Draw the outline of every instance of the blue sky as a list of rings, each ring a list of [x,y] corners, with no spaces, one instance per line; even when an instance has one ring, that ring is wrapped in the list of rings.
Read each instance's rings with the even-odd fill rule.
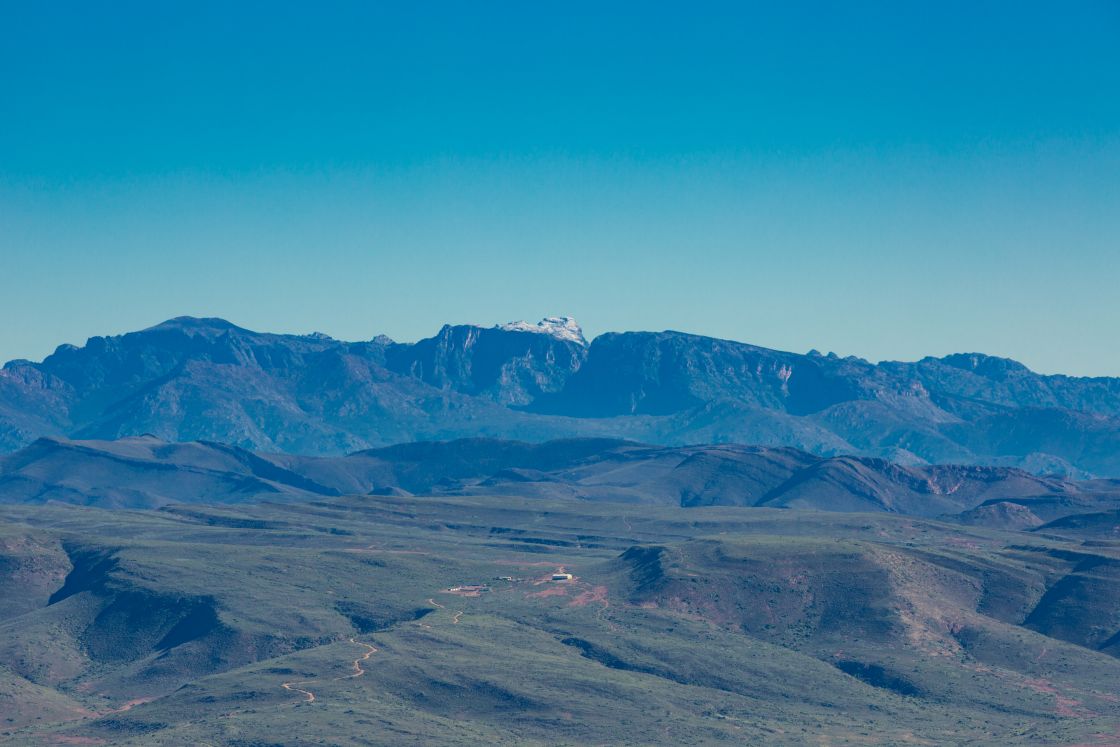
[[[403,341],[429,335],[444,321],[490,323],[555,314],[576,315],[590,335],[613,329],[680,329],[799,351],[815,348],[881,360],[976,350],[1014,357],[1043,372],[1120,375],[1120,30],[1117,3],[725,3],[425,3],[118,3],[0,2],[0,314],[0,359],[44,356],[60,343],[139,328],[179,314],[222,316],[250,328],[366,339],[381,332]]]

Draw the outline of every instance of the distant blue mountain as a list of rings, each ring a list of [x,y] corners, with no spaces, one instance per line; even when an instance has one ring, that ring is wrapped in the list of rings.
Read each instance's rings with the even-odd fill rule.
[[[1016,362],[975,353],[875,364],[857,358],[791,353],[673,331],[608,333],[588,343],[573,320],[561,318],[496,326],[446,325],[433,337],[409,345],[378,337],[366,342],[343,342],[321,335],[296,336],[252,332],[222,320],[184,317],[122,336],[91,338],[84,347],[64,346],[40,363],[13,360],[0,371],[0,448],[10,452],[42,436],[106,439],[151,434],[168,441],[208,440],[259,450],[309,454],[334,454],[410,441],[482,436],[538,441],[561,437],[615,437],[668,445],[729,442],[794,447],[821,455],[852,454],[881,457],[907,465],[926,462],[991,464],[1078,477],[1120,475],[1120,379],[1038,375]]]

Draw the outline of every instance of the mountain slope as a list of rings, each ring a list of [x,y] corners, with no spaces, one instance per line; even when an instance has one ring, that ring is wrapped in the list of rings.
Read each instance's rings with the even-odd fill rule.
[[[905,364],[776,351],[742,343],[675,332],[607,333],[588,344],[570,318],[484,327],[469,325],[445,326],[434,337],[409,344],[378,337],[366,342],[343,342],[321,335],[281,335],[252,332],[220,319],[178,318],[139,332],[91,339],[83,347],[63,346],[40,363],[13,360],[0,371],[0,449],[13,450],[41,436],[106,439],[153,434],[168,441],[215,440],[251,449],[308,454],[337,454],[396,443],[481,435],[537,441],[576,436],[614,437],[666,445],[732,442],[794,447],[820,455],[857,454],[906,463],[962,463],[1016,466],[1079,477],[1120,475],[1120,379],[1042,376],[1010,360],[969,353]]]
[[[242,502],[261,498],[276,499],[340,494],[337,490],[319,484],[268,459],[234,447],[205,443],[170,444],[149,436],[112,441],[73,441],[44,438],[0,461],[0,495],[5,502],[40,503],[51,501],[121,508],[148,508],[174,502]]]
[[[540,328],[517,324],[490,328],[463,325],[443,327],[435,337],[422,340],[413,345],[393,344],[386,349],[386,365],[390,370],[416,378],[435,387],[483,397],[505,405],[526,405],[542,395],[562,390],[570,376],[578,370],[586,358],[586,343],[579,328],[570,320],[545,320]]]

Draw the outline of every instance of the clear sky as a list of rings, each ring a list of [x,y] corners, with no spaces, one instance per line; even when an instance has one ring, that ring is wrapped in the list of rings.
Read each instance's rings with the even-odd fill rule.
[[[975,350],[1014,357],[1043,372],[1120,375],[1120,4],[1115,2],[753,3],[407,2],[0,2],[0,358],[40,358],[60,343],[137,329],[176,315],[221,316],[249,328],[367,339],[381,332],[404,341],[430,335],[444,322],[486,323],[572,314],[590,335],[609,330],[673,328],[801,352],[813,348],[881,360]]]

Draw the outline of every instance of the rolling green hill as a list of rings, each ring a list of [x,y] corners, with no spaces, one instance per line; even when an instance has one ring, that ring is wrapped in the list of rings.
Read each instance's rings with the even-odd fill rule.
[[[1120,668],[1115,643],[1120,545],[1095,538],[1091,545],[1041,532],[1010,533],[894,515],[712,507],[698,508],[486,497],[324,497],[311,501],[124,511],[58,505],[0,508],[5,601],[0,622],[0,739],[10,743],[175,745],[354,744],[805,744],[826,734],[828,744],[1107,744],[1120,724]],[[560,571],[573,573],[572,581],[550,581]]]
[[[345,457],[313,457],[257,453],[213,442],[170,443],[146,436],[109,441],[76,441],[44,438],[0,460],[0,503],[42,504],[52,501],[115,508],[153,508],[172,503],[227,503],[305,501],[350,494],[488,496],[701,507],[733,506],[900,513],[926,517],[951,517],[968,524],[1008,529],[1029,529],[1064,516],[1120,508],[1120,484],[1112,480],[1077,480],[1038,476],[1014,468],[965,465],[906,466],[880,459],[846,456],[824,458],[794,449],[738,445],[664,447],[612,439],[565,439],[539,443],[480,438],[412,443],[356,452]]]

